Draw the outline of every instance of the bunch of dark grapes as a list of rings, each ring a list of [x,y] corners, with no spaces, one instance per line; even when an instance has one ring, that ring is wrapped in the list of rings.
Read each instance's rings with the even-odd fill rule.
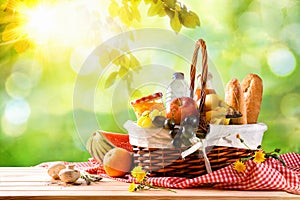
[[[186,147],[191,145],[190,139],[196,136],[196,130],[198,126],[199,122],[199,117],[195,115],[192,116],[189,116],[184,119],[183,120],[180,126],[176,126],[174,119],[168,118],[166,118],[162,116],[157,116],[153,119],[152,123],[157,127],[168,129],[170,130],[169,133],[173,140],[172,141],[172,145],[177,148],[180,148],[183,143]]]

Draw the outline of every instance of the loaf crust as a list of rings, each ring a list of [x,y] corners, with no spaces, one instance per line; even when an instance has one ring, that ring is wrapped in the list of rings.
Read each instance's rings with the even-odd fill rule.
[[[252,124],[257,123],[258,118],[260,111],[262,99],[263,89],[263,83],[261,78],[256,74],[250,74],[244,78],[241,84],[242,89],[244,96],[246,109],[247,115],[247,122],[248,124]]]
[[[242,117],[238,118],[231,119],[231,124],[247,124],[247,116],[245,104],[244,94],[242,91],[241,85],[237,78],[233,78],[232,80],[227,83],[225,91],[225,101],[228,105],[232,107],[237,111],[239,111],[242,115]]]

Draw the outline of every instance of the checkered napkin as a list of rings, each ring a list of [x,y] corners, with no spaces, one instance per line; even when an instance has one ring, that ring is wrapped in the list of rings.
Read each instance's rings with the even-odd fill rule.
[[[148,182],[149,182],[156,186],[172,188],[188,188],[205,186],[209,186],[214,188],[223,189],[250,190],[279,190],[300,195],[300,154],[292,153],[279,155],[285,162],[286,166],[283,166],[278,160],[271,158],[266,159],[266,161],[260,164],[256,163],[251,160],[246,161],[246,170],[243,172],[238,172],[234,170],[232,164],[228,166],[208,174],[193,178],[169,177],[152,177],[148,178]],[[84,170],[92,174],[96,174],[119,181],[126,182],[131,182],[135,180],[129,175],[123,178],[113,178],[106,175],[102,167],[103,166],[93,159],[89,159],[89,162],[83,162],[75,163],[75,166],[79,169]]]

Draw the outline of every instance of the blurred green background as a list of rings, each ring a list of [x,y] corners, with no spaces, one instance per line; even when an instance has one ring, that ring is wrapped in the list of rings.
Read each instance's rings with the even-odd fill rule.
[[[95,113],[97,118],[101,121],[101,128],[110,131],[123,131],[114,123],[114,117],[102,102],[98,102],[95,111],[73,106],[73,97],[74,85],[81,66],[91,51],[106,40],[124,31],[140,28],[162,28],[171,30],[168,17],[147,16],[146,10],[150,7],[142,2],[138,7],[141,16],[141,20],[133,20],[131,24],[124,25],[124,20],[110,17],[108,11],[111,2],[102,0],[46,1],[10,1],[0,0],[1,9],[0,22],[0,112],[1,121],[0,138],[0,166],[31,166],[46,161],[62,160],[71,161],[86,161],[90,156],[87,152],[83,143],[78,135],[72,111],[76,110],[82,114],[83,123],[85,123],[87,134],[98,127],[89,124],[88,113]],[[300,46],[300,0],[242,0],[238,1],[232,0],[181,0],[185,5],[199,16],[201,25],[191,29],[183,27],[179,32],[195,40],[204,38],[208,47],[209,56],[220,73],[224,85],[231,79],[235,77],[241,80],[249,73],[257,73],[262,77],[264,84],[264,90],[263,101],[259,121],[266,123],[268,128],[263,141],[263,147],[267,152],[279,147],[283,153],[290,152],[300,153],[300,68],[299,64]],[[34,16],[28,7],[33,5],[47,5],[46,10],[41,6]],[[26,26],[22,26],[24,16],[29,17],[31,23]]]

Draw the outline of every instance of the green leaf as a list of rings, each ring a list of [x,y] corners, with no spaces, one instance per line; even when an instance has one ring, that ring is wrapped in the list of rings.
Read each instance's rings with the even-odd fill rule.
[[[104,68],[105,67],[111,62],[110,58],[109,53],[110,52],[106,51],[104,52],[103,52],[102,56],[98,56],[101,58],[99,60],[100,66]]]
[[[131,97],[132,99],[136,99],[141,97],[143,93],[138,89],[135,89]]]
[[[112,62],[113,64],[117,66],[121,65],[120,60],[120,58],[116,59],[115,58]]]
[[[239,159],[243,162],[250,160],[252,157],[250,156],[248,157],[243,157]]]
[[[129,66],[131,69],[135,69],[139,67],[140,66],[140,62],[138,60],[134,55],[130,54],[130,62]]]
[[[106,81],[105,82],[105,86],[103,87],[108,88],[113,85],[115,81],[118,74],[118,72],[112,72],[108,77]]]
[[[161,16],[161,17],[166,15],[166,13],[164,9],[164,6],[161,0],[157,0],[157,3],[152,3],[149,9],[148,10],[148,16],[154,16],[156,15]]]
[[[159,7],[157,7],[157,4],[153,3],[152,3],[149,9],[148,8],[148,12],[147,15],[150,16],[154,16],[158,13]]]
[[[119,15],[120,19],[125,25],[130,26],[131,24],[132,17],[130,11],[129,13],[128,7],[121,7],[119,10]]]
[[[180,9],[181,10],[185,12],[188,12],[187,9],[186,5],[183,4]]]
[[[22,40],[18,41],[14,43],[14,47],[17,53],[20,54],[25,52],[30,46],[30,42],[27,40]]]
[[[169,9],[171,8],[166,7],[164,8],[166,13],[169,17],[169,18],[173,18],[174,16],[174,10]]]
[[[181,30],[182,26],[182,25],[179,19],[178,11],[176,9],[173,17],[173,18],[170,19],[170,24],[173,30],[177,33]]]
[[[276,154],[270,154],[270,157],[274,158],[280,161],[283,165],[283,166],[287,166],[286,165],[283,159],[282,159]]]
[[[125,67],[124,66],[120,66],[120,69],[118,73],[121,78],[127,74],[129,70]]]
[[[200,26],[200,20],[196,13],[192,12],[194,11],[184,12],[184,11],[180,13],[180,15],[181,21],[184,26],[188,28],[195,28],[196,26]]]
[[[177,1],[175,0],[162,0],[168,8],[170,8],[174,9]]]
[[[135,20],[136,19],[139,23],[141,20],[141,16],[139,11],[137,7],[132,7],[132,11],[131,14]]]
[[[153,0],[144,0],[144,2],[146,5],[153,2],[151,1]]]
[[[19,24],[15,23],[11,23],[7,25],[2,33],[2,40],[5,41],[9,41],[18,39],[19,35],[20,35],[17,30],[18,30],[18,28]]]
[[[141,0],[132,0],[131,2],[132,6],[137,7],[138,7],[141,2]]]
[[[120,7],[119,6],[116,1],[112,0],[110,5],[109,6],[108,11],[109,9],[109,13],[111,17],[115,17],[118,16]]]
[[[109,51],[109,58],[114,64],[119,65],[118,61],[120,54],[120,52],[118,50],[114,49],[112,49],[110,53]]]
[[[121,58],[121,65],[127,68],[131,67],[130,66],[130,60],[128,56],[127,55],[123,55]]]

